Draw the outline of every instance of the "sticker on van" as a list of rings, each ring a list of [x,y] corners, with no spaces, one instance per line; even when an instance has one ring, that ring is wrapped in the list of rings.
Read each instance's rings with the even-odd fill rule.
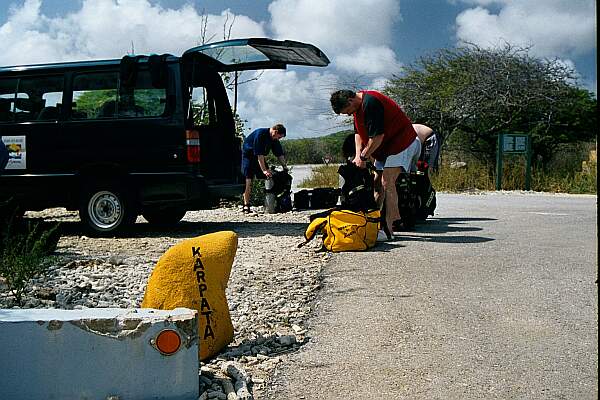
[[[2,136],[2,139],[9,153],[9,157],[8,162],[5,169],[11,169],[15,170],[22,169],[26,169],[26,136]]]

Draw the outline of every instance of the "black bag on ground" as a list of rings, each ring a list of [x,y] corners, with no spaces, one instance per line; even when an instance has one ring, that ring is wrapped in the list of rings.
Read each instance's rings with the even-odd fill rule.
[[[337,205],[340,193],[339,189],[333,188],[315,188],[312,190],[311,203],[311,209],[322,209],[334,207]]]
[[[315,188],[310,190],[304,189],[294,194],[294,206],[297,210],[306,209],[323,209],[335,207],[337,205],[340,193],[340,190],[335,188]]]
[[[292,209],[291,195],[292,177],[287,170],[280,171],[276,170],[272,170],[273,172],[272,176],[273,186],[270,190],[266,190],[267,193],[271,193],[275,195],[276,201],[275,212],[279,213],[291,211]]]
[[[341,189],[341,204],[342,208],[354,211],[363,211],[372,210],[377,208],[374,198],[374,184],[372,172],[365,168],[360,168],[349,161],[345,164],[341,165],[338,169],[338,174],[342,177],[344,182]]]
[[[304,189],[299,191],[294,194],[294,208],[298,210],[309,209],[310,207],[310,203],[311,191]]]

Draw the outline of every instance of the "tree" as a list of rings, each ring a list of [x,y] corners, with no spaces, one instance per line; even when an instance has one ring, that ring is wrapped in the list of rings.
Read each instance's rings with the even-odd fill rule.
[[[516,48],[508,44],[500,48],[484,49],[474,45],[469,44],[452,49],[441,49],[405,67],[401,76],[394,76],[383,91],[401,104],[413,121],[428,124],[441,132],[447,142],[459,145],[461,149],[484,161],[492,161],[495,155],[498,133],[532,133],[533,153],[548,158],[560,143],[595,138],[597,124],[596,109],[597,101],[591,93],[577,87],[574,70],[558,60],[543,60],[530,56],[528,48]]]

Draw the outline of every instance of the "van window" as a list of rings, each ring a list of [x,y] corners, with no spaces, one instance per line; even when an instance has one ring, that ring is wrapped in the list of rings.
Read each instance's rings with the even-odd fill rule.
[[[216,106],[214,97],[210,95],[205,87],[194,87],[192,93],[192,117],[195,125],[217,125],[216,114]]]
[[[119,73],[115,72],[76,74],[73,83],[73,100],[72,119],[78,119],[134,118],[139,117],[156,117],[164,114],[166,101],[166,90],[162,88],[153,88],[151,80],[149,70],[140,70],[136,77],[135,85],[131,87],[121,86],[119,82]]]
[[[15,96],[18,80],[13,78],[9,78],[7,79],[0,79],[0,123],[7,122],[12,122],[14,119],[13,107]]]
[[[0,81],[0,122],[53,120],[57,120],[60,113],[60,108],[62,103],[64,79],[62,75],[52,76],[28,77],[17,79],[8,79]]]

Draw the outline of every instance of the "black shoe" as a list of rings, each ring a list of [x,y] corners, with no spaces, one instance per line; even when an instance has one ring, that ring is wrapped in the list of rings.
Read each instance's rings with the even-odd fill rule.
[[[251,212],[250,205],[244,205],[242,209],[243,213],[249,213]]]
[[[397,220],[393,222],[392,226],[393,232],[405,232],[410,230],[406,228],[404,224],[401,220]]]

